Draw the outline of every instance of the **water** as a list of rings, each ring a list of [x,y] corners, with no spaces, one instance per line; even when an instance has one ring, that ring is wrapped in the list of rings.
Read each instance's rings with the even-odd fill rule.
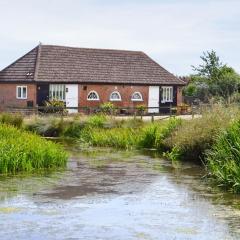
[[[75,146],[69,146],[68,149],[72,154],[66,171],[42,173],[29,176],[20,175],[13,177],[0,177],[0,239],[94,239],[115,240],[142,239],[146,240],[163,239],[240,239],[240,198],[234,194],[225,193],[213,188],[201,177],[205,173],[199,166],[188,164],[172,164],[149,153],[145,154],[138,152],[124,152],[107,149],[98,149],[82,150]]]

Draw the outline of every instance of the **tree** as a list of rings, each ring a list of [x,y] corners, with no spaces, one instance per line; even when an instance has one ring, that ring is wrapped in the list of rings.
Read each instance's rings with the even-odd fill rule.
[[[226,99],[230,97],[233,93],[239,92],[240,82],[240,78],[239,74],[237,74],[233,68],[229,67],[221,62],[215,51],[211,51],[203,52],[203,56],[199,56],[204,62],[197,67],[192,66],[193,70],[197,72],[197,75],[192,75],[190,83],[195,85],[195,96],[201,95],[206,98],[206,96],[211,97],[220,97]],[[193,86],[190,86],[190,92],[194,89]],[[206,94],[204,95],[204,90]],[[187,94],[189,91],[186,91]],[[204,88],[201,87],[204,86]]]
[[[219,70],[224,66],[217,55],[215,51],[211,50],[212,51],[203,52],[203,56],[199,56],[202,60],[204,62],[197,67],[192,66],[193,70],[197,72],[197,75],[207,78],[209,80],[213,80],[217,78],[219,73]]]

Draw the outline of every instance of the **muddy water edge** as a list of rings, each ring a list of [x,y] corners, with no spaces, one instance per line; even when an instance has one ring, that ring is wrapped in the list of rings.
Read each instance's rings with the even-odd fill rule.
[[[114,149],[94,148],[83,148],[76,144],[64,144],[65,148],[69,151],[70,157],[67,169],[61,171],[43,172],[30,175],[19,174],[15,176],[0,176],[0,239],[125,239],[240,239],[240,196],[228,193],[213,187],[203,178],[204,170],[199,166],[188,163],[172,163],[157,156],[156,152],[124,151],[118,151]]]

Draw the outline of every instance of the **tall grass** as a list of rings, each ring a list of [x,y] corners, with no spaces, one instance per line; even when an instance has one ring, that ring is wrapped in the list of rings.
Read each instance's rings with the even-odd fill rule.
[[[11,126],[3,124],[4,125],[0,125],[0,173],[14,173],[24,171],[29,172],[36,169],[46,169],[58,167],[64,167],[66,163],[67,157],[65,152],[62,147],[52,142],[42,139],[38,135],[28,133],[22,130],[17,129]]]
[[[226,130],[218,134],[217,139],[215,143],[210,150],[206,153],[206,165],[209,176],[213,177],[217,181],[220,186],[223,186],[235,192],[240,193],[240,121],[238,120],[231,126]]]
[[[23,124],[23,116],[20,114],[13,114],[7,113],[3,113],[1,114],[0,115],[0,123],[2,124],[6,124],[14,126],[18,128],[21,128]]]
[[[174,156],[175,160],[188,160],[193,161],[200,162],[204,159],[204,155],[205,151],[211,148],[215,141],[217,135],[222,129],[226,129],[232,122],[233,120],[238,118],[239,111],[236,107],[226,108],[220,105],[218,105],[213,108],[205,111],[201,118],[194,119],[190,121],[186,121],[182,122],[181,126],[177,127],[164,142],[165,146],[169,149],[170,153],[168,156]],[[171,155],[171,150],[173,152]]]

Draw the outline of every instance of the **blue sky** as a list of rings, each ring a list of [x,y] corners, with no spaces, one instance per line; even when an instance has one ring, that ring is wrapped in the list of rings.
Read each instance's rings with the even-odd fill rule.
[[[39,43],[83,47],[140,50],[145,52],[175,75],[185,75],[192,72],[191,65],[197,65],[200,61],[199,57],[203,51],[215,49],[223,62],[233,67],[240,73],[240,0],[171,0],[167,1],[159,0],[83,0],[0,0],[0,7],[1,11],[0,18],[1,27],[0,38],[0,68],[3,68],[31,49]]]

